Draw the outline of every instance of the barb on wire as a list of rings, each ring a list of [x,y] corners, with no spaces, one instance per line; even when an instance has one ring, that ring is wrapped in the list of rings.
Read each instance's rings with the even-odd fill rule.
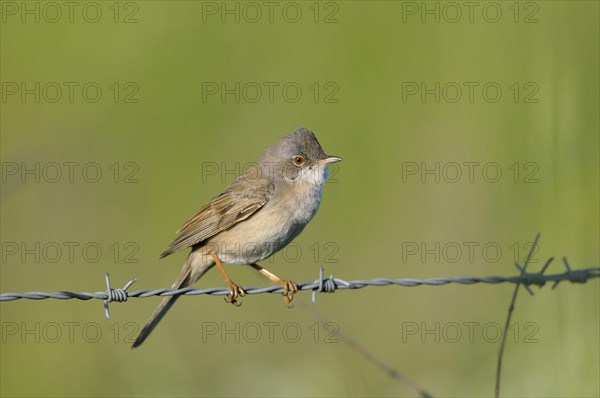
[[[497,362],[495,392],[495,397],[498,398],[500,391],[500,384],[502,364],[504,349],[506,343],[507,333],[517,297],[517,296],[521,282],[516,284],[509,307],[507,316],[500,344]],[[520,276],[527,275],[526,269],[537,246],[540,237],[540,233],[538,233],[535,238],[533,243],[526,257],[522,268],[517,262],[513,265],[520,271]],[[546,262],[539,274],[536,275],[542,280],[543,274],[549,265],[553,260],[553,256],[546,261]],[[525,288],[532,296],[533,293],[528,284],[524,283]]]
[[[508,331],[520,285],[522,284],[525,289],[532,295],[534,294],[528,285],[533,285],[543,286],[547,280],[544,273],[554,259],[553,257],[549,258],[543,266],[539,273],[527,273],[526,269],[530,262],[531,258],[540,238],[540,234],[538,233],[524,262],[522,267],[517,263],[513,264],[521,273],[522,281],[516,284],[508,310],[508,312],[500,344],[497,362],[496,373],[496,380],[494,394],[496,398],[500,397],[500,387],[502,363]],[[585,270],[595,270],[588,268],[589,269],[573,270],[571,269],[566,257],[563,257],[563,263],[566,269],[566,273],[560,274],[565,277],[554,280],[553,289],[555,289],[561,281],[567,280],[573,283],[585,283],[590,277]]]
[[[128,298],[127,294],[127,290],[131,285],[137,281],[137,279],[132,279],[121,289],[112,289],[110,283],[110,276],[108,272],[105,275],[106,284],[107,288],[107,297],[104,301],[105,317],[110,320],[109,303],[113,301],[120,302],[125,302]]]

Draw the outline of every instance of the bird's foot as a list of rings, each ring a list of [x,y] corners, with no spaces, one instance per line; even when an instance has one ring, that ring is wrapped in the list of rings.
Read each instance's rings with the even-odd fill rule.
[[[285,304],[289,306],[294,298],[294,294],[298,292],[298,289],[297,284],[292,281],[288,280],[284,280],[282,284],[284,291],[283,290],[284,300]]]
[[[238,297],[242,297],[245,296],[246,292],[243,288],[235,283],[231,282],[229,285],[230,288],[230,292],[226,299],[227,302],[235,305],[238,303]]]

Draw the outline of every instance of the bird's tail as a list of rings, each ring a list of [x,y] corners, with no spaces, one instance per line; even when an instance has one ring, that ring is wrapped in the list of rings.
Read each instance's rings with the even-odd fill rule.
[[[191,252],[179,275],[172,285],[172,289],[178,289],[186,287],[195,282],[207,271],[214,265],[214,262],[210,262],[205,261],[199,265],[195,260],[203,256],[196,252]],[[141,345],[180,296],[174,295],[172,296],[165,296],[160,304],[156,309],[147,322],[134,342],[131,348],[135,348]]]

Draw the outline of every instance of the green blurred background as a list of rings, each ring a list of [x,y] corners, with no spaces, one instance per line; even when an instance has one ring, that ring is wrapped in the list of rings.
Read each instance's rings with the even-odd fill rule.
[[[266,3],[158,1],[75,3],[72,18],[63,4],[44,2],[2,2],[1,38],[2,238],[1,291],[101,291],[107,270],[115,287],[136,276],[135,289],[169,287],[187,253],[157,260],[181,224],[278,138],[302,124],[315,132],[326,152],[345,158],[325,188],[320,211],[291,249],[262,264],[275,273],[299,282],[317,279],[319,266],[341,278],[515,275],[514,257],[523,258],[537,231],[543,232],[531,269],[538,269],[549,256],[568,256],[572,268],[599,265],[599,3],[594,1],[475,2],[472,18],[462,3],[373,1],[274,3],[272,16]],[[320,296],[314,307],[307,292],[298,294],[296,307],[289,310],[278,295],[246,296],[240,309],[224,303],[221,296],[183,297],[140,350],[129,350],[131,339],[161,299],[150,298],[112,305],[111,321],[104,320],[101,301],[18,301],[2,303],[1,396],[412,396],[414,392],[383,373],[341,340],[329,342],[307,305],[386,363],[438,396],[491,396],[498,352],[497,329],[504,322],[513,286],[503,285],[371,288]],[[561,284],[556,290],[534,288],[536,295],[520,292],[510,330],[503,369],[503,396],[599,396],[599,286],[596,279],[584,285]],[[229,265],[232,278],[243,285],[270,285],[251,269]],[[240,82],[240,98],[205,91],[213,86],[233,88]],[[53,165],[76,161],[71,183],[65,165],[56,183]],[[196,287],[224,286],[214,269]],[[440,97],[408,93],[409,88],[434,88],[440,82]],[[87,182],[81,175],[84,164],[92,179],[97,166],[103,173],[98,183]],[[438,163],[441,177],[419,172]],[[471,182],[465,162],[479,162]],[[22,251],[39,243],[39,259]],[[40,175],[20,173],[38,164]],[[476,83],[471,101],[465,81]],[[564,272],[557,259],[548,272]],[[503,172],[496,183],[488,181],[498,168]],[[502,95],[493,103],[494,87],[501,87]],[[68,244],[76,245],[71,259],[66,251]],[[457,163],[463,174],[453,183]],[[256,86],[263,87],[262,97],[256,101]],[[462,88],[462,97],[454,102],[457,86]],[[265,82],[275,87],[271,100]],[[103,96],[92,102],[97,86]],[[64,91],[55,103],[57,85]],[[417,175],[402,173],[417,166]],[[72,102],[66,85],[74,86]]]

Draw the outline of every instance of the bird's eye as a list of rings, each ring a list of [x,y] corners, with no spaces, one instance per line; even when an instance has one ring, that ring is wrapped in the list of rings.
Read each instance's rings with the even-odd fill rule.
[[[305,160],[303,156],[297,155],[293,157],[292,160],[296,166],[302,166],[305,162]]]

